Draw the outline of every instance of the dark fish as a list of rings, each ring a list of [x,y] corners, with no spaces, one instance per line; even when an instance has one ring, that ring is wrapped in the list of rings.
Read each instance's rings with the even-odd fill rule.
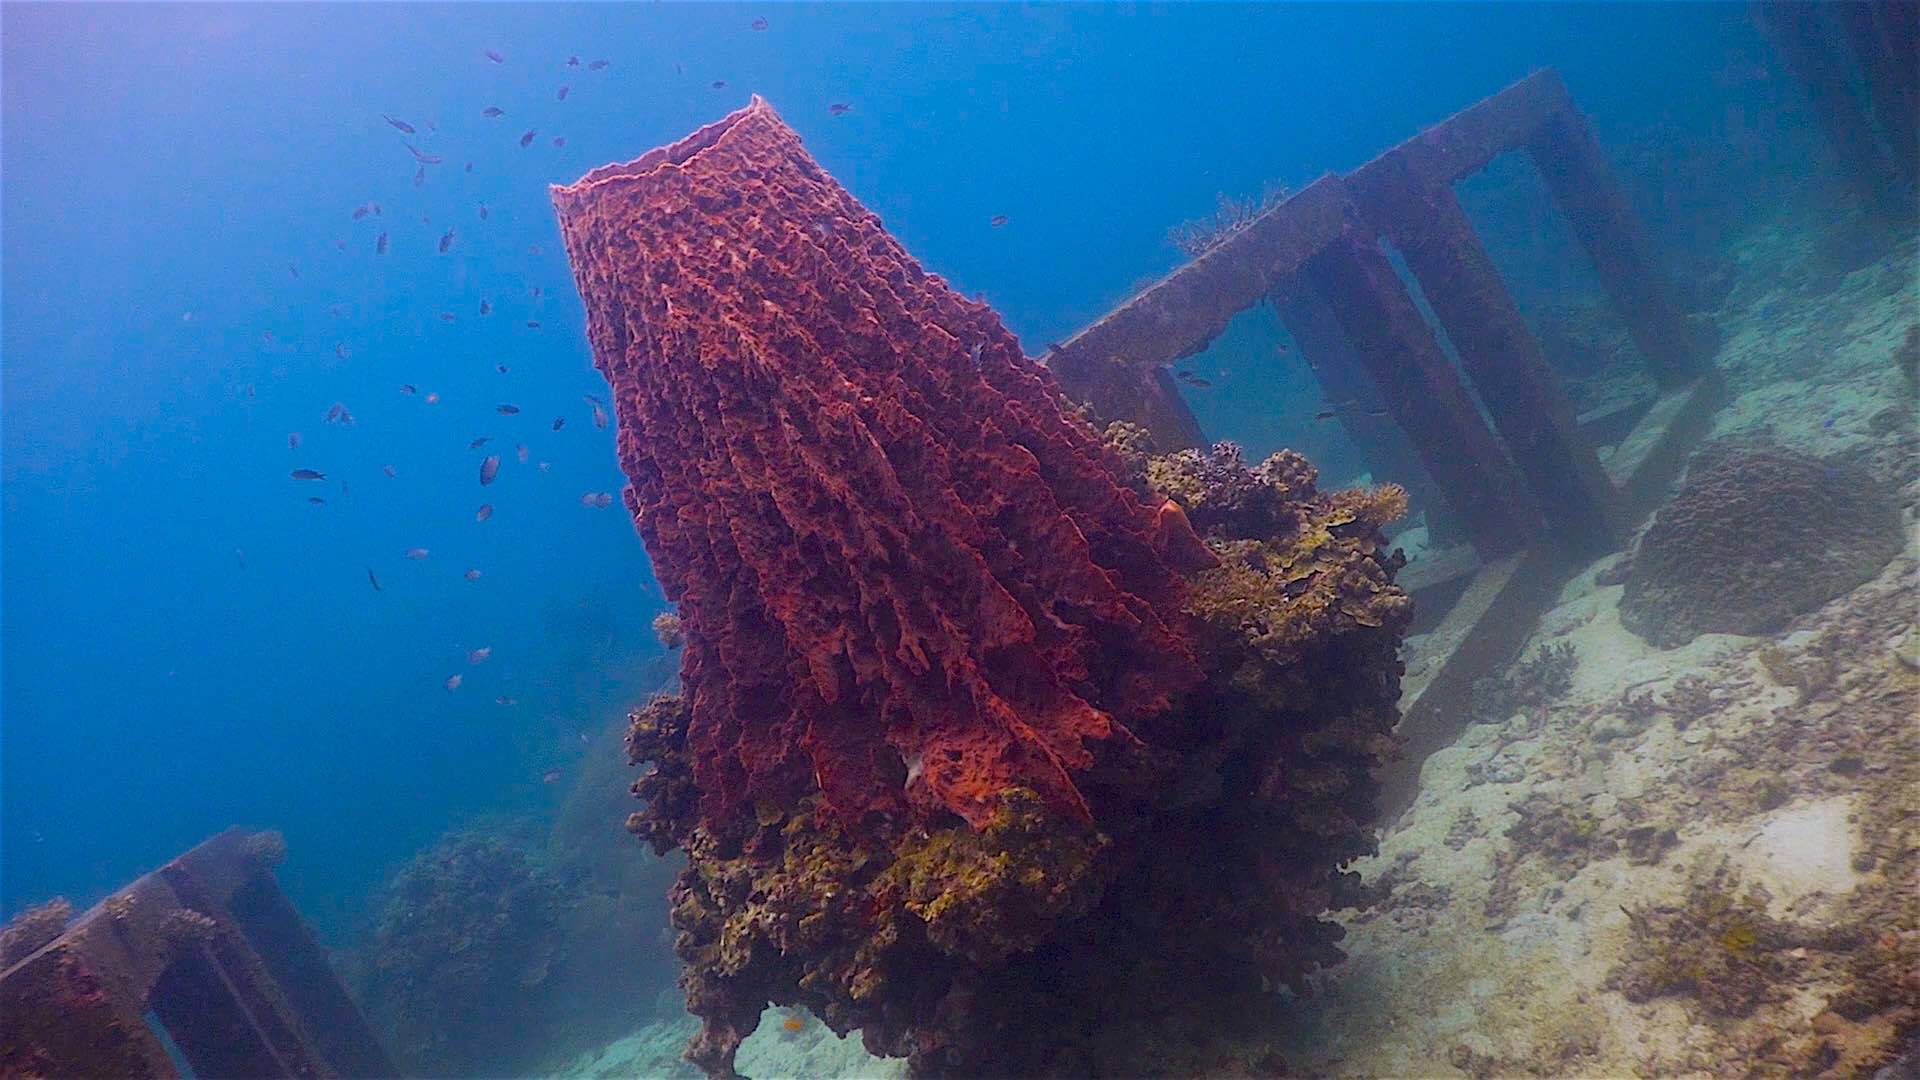
[[[496,371],[501,374],[505,374],[509,372],[509,366],[503,362],[496,364]]]
[[[556,417],[552,423],[551,430],[558,432],[565,426],[565,417]]]
[[[557,91],[557,100],[564,101],[569,93],[569,87],[565,85],[561,85]]]
[[[588,69],[594,71],[601,70],[609,66],[610,61],[603,59],[599,59],[593,61],[588,64]]]
[[[344,252],[348,249],[347,239],[341,238],[335,241],[336,250]]]
[[[462,674],[454,674],[447,679],[444,684],[445,689],[450,692],[457,690],[463,680]]]
[[[489,217],[489,212],[485,202],[479,204],[478,209],[478,215],[481,220],[485,220]]]
[[[1366,410],[1365,415],[1370,417],[1381,418],[1389,415],[1389,410],[1383,407]]]
[[[379,217],[382,213],[382,207],[377,201],[369,204],[374,215]]]
[[[534,139],[537,133],[535,129],[530,129],[519,139],[519,145],[523,148],[528,147]]]
[[[291,479],[306,481],[321,481],[326,479],[325,474],[317,470],[306,468],[299,468],[291,471]]]
[[[464,167],[464,171],[470,174],[473,170],[473,163],[470,161],[465,163]]]
[[[530,452],[528,447],[523,444],[517,444],[516,451],[517,458],[520,464],[524,465],[528,463]]]
[[[287,438],[289,449],[298,449],[301,443],[301,435],[297,432],[290,432]]]
[[[521,410],[517,406],[510,404],[503,404],[496,407],[496,412],[503,415],[513,415],[518,414]]]
[[[311,504],[316,505],[325,505],[326,500],[324,498],[316,496],[310,496],[307,501]]]
[[[830,115],[838,116],[847,114],[851,109],[851,104],[842,102],[836,102],[829,105],[829,109]]]
[[[376,591],[381,591],[382,587],[374,572],[369,567],[366,571],[368,580],[372,588]]]
[[[397,478],[397,473],[393,465],[383,465],[382,470],[385,475],[390,478]]]
[[[412,384],[401,384],[400,391],[404,394],[412,395],[417,393],[417,388]]]
[[[543,293],[543,289],[539,286],[530,286],[530,297],[537,299],[541,297]]]
[[[592,412],[593,421],[596,427],[603,430],[607,428],[609,420],[608,415],[603,407],[595,403]]]
[[[418,162],[424,165],[431,164],[438,164],[443,162],[443,157],[426,154],[409,143],[404,144]]]
[[[338,358],[345,359],[350,357],[350,351],[344,343],[337,343],[334,350],[335,353]]]
[[[1281,355],[1285,355],[1289,354],[1291,350],[1289,345],[1285,343],[1280,343],[1276,345],[1276,352]]]
[[[425,166],[421,165],[417,170],[413,180],[414,187],[419,187],[423,185],[426,179]]]
[[[540,329],[542,324],[537,320],[528,320],[525,324],[528,329]]]
[[[1176,371],[1176,378],[1196,388],[1206,388],[1212,385],[1211,381],[1204,378],[1189,370]]]
[[[262,337],[263,343],[270,345],[275,344],[275,336],[271,330],[263,332]]]
[[[591,404],[598,405],[603,405],[604,401],[595,395],[589,394],[584,394],[582,398]]]
[[[343,316],[344,312],[344,306],[339,304],[330,305],[329,311],[330,315],[335,318],[339,318]]]
[[[409,548],[404,552],[404,556],[408,559],[415,561],[425,560],[429,555],[428,549],[421,547]]]
[[[1008,223],[1009,217],[1004,214],[998,214],[990,218],[990,226],[996,228],[1001,227]]]
[[[493,49],[484,50],[485,57],[496,64],[500,63],[504,63],[505,58],[503,54]]]
[[[755,31],[765,31],[768,27],[768,21],[763,17],[759,17],[754,19],[750,25],[751,29]]]
[[[297,264],[289,264],[289,269],[290,275],[297,280],[300,276]]]
[[[407,122],[382,114],[382,118],[391,126],[403,133],[411,135],[416,133],[416,129]]]
[[[440,312],[439,317],[442,321],[450,323],[456,321],[456,316],[451,312]]]
[[[489,106],[483,110],[482,115],[486,118],[496,118],[505,115],[505,111],[497,106]]]
[[[439,241],[438,248],[439,253],[443,254],[449,251],[455,237],[455,229],[449,228],[441,237]]]
[[[725,88],[726,84],[725,80],[716,80],[711,83],[711,87],[716,90]]]
[[[566,143],[566,138],[564,137],[555,137],[552,141],[552,145],[556,147],[564,147]]]
[[[566,62],[566,66],[571,67],[580,67],[580,61],[577,55],[573,55],[568,58]]]
[[[469,568],[464,572],[464,576],[467,581],[476,581],[480,579],[482,575],[481,571],[476,568]]]
[[[479,315],[485,316],[491,313],[491,305],[489,301],[483,299],[479,304]]]
[[[476,510],[475,520],[478,522],[484,522],[492,516],[494,507],[490,504],[483,504]]]
[[[363,204],[354,209],[352,213],[352,219],[357,221],[362,219],[370,213],[370,209],[367,205]]]
[[[335,402],[328,409],[325,415],[325,422],[346,425],[354,424],[354,419],[350,412],[343,403]]]
[[[1315,421],[1323,421],[1334,418],[1337,414],[1337,410],[1323,410],[1314,415]]]
[[[490,441],[490,436],[482,436],[471,441],[469,445],[469,449],[476,449],[481,447]]]
[[[387,253],[389,245],[389,238],[387,232],[383,232],[376,238],[376,255],[383,255]]]
[[[490,485],[497,475],[500,464],[499,455],[490,455],[484,459],[480,468],[479,479],[482,486]]]

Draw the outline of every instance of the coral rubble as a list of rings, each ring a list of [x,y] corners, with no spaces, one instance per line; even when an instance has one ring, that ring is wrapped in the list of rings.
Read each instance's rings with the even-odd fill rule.
[[[1812,609],[1874,577],[1904,546],[1900,513],[1885,492],[1861,470],[1774,448],[1716,445],[1696,455],[1683,489],[1658,514],[1635,552],[1621,607],[1622,623],[1649,642],[1670,648],[1704,633],[1764,634],[1780,629],[1790,617]]]
[[[870,214],[820,170],[769,108],[758,102],[681,142],[554,192],[599,366],[614,388],[628,506],[683,622],[682,695],[661,697],[634,715],[628,740],[644,805],[628,826],[657,849],[689,856],[671,895],[688,1008],[704,1021],[686,1056],[716,1078],[734,1075],[734,1053],[769,1003],[804,1008],[923,1076],[1271,1072],[1276,992],[1338,958],[1339,927],[1321,917],[1356,886],[1342,864],[1372,850],[1373,769],[1392,751],[1402,640],[1411,612],[1379,530],[1406,505],[1400,489],[1324,494],[1305,459],[1283,453],[1250,470],[1231,446],[1155,459],[1143,439],[1112,447],[1090,430],[992,314],[922,271]]]

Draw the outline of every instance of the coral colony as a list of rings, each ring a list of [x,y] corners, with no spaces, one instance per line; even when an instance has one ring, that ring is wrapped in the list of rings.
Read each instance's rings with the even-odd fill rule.
[[[1111,445],[1084,422],[991,311],[921,269],[871,214],[821,170],[770,107],[760,100],[677,143],[553,191],[598,365],[612,386],[628,505],[681,621],[683,691],[636,712],[629,738],[645,805],[629,826],[661,852],[679,847],[690,859],[671,893],[688,1006],[704,1023],[686,1055],[714,1077],[734,1076],[734,1053],[769,1003],[804,1008],[923,1076],[1278,1069],[1266,1043],[1277,988],[1338,959],[1339,927],[1321,918],[1358,880],[1338,867],[1371,849],[1372,768],[1391,751],[1401,640],[1410,612],[1378,530],[1405,507],[1399,488],[1324,495],[1305,459],[1285,453],[1249,469],[1231,446],[1154,458],[1145,433],[1115,428]]]

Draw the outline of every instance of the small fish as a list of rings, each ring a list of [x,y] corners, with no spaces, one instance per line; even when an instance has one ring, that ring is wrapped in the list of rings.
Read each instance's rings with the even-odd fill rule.
[[[569,91],[569,86],[562,85],[558,88],[556,96],[558,101],[564,101],[568,95]]]
[[[353,416],[343,403],[335,402],[327,410],[324,420],[328,423],[337,423],[343,425],[351,425],[355,422]]]
[[[382,466],[382,470],[385,475],[390,478],[397,478],[397,473],[394,466],[389,464]]]
[[[418,187],[423,186],[426,178],[425,166],[421,165],[417,170],[413,180],[413,186]]]
[[[556,147],[564,147],[566,144],[566,139],[563,135],[562,137],[555,137],[552,141],[552,145]]]
[[[498,51],[491,49],[486,49],[483,54],[487,59],[497,64],[504,63],[505,56]]]
[[[537,299],[543,295],[543,291],[542,287],[536,285],[530,287],[529,291],[532,298]]]
[[[415,561],[421,561],[427,559],[430,553],[429,550],[423,547],[413,547],[405,550],[404,555],[407,559]]]
[[[344,306],[339,304],[334,304],[329,307],[329,315],[335,318],[339,318],[343,316],[344,312]]]
[[[450,692],[457,690],[463,681],[463,676],[460,674],[454,674],[447,678],[444,684],[445,689]]]
[[[580,497],[579,501],[582,506],[591,508],[603,505],[599,500],[602,493],[594,492],[585,492]]]
[[[302,437],[299,432],[290,432],[287,437],[288,448],[297,450],[301,444]]]
[[[302,481],[322,481],[326,479],[326,475],[322,472],[308,468],[300,468],[290,471],[291,479]]]
[[[471,665],[476,665],[482,663],[490,657],[492,651],[490,646],[483,646],[470,651],[467,657],[467,662]]]
[[[529,448],[523,443],[517,444],[516,451],[518,462],[523,465],[528,464],[530,453]]]
[[[609,420],[607,412],[602,406],[595,404],[592,411],[593,421],[596,427],[603,430],[607,428]]]
[[[439,164],[443,162],[443,157],[427,154],[415,147],[410,143],[403,143],[417,161],[422,165]]]
[[[583,399],[588,402],[597,405],[603,405],[605,402],[596,395],[590,394],[583,394]]]
[[[1823,422],[1822,426],[1823,430],[1830,430],[1834,428],[1836,422],[1836,418],[1830,417]]]
[[[482,486],[490,485],[497,475],[500,464],[499,455],[490,455],[483,460],[479,473],[479,481]]]
[[[1322,410],[1314,415],[1315,421],[1324,421],[1334,418],[1337,414],[1337,410]]]
[[[567,58],[566,65],[568,67],[580,67],[580,61],[577,55],[572,55]]]
[[[490,441],[490,436],[482,436],[471,441],[469,445],[470,450],[480,448]]]
[[[1276,352],[1281,355],[1288,355],[1291,351],[1291,347],[1286,343],[1283,342],[1276,345]]]
[[[489,106],[482,111],[483,118],[497,118],[505,115],[505,111],[497,106]]]
[[[478,207],[478,215],[481,220],[486,220],[490,214],[488,208],[483,201]]]
[[[489,315],[492,309],[490,302],[483,299],[479,305],[479,315],[484,316]]]
[[[367,578],[372,588],[376,591],[382,591],[382,587],[373,570],[369,567],[366,571]]]
[[[376,255],[383,255],[387,253],[389,246],[389,238],[388,233],[383,232],[376,238]]]
[[[551,430],[558,432],[565,426],[565,417],[556,417],[552,423]]]
[[[541,323],[537,320],[527,320],[525,324],[528,329],[537,329],[541,328]]]
[[[368,205],[363,204],[356,207],[352,212],[352,220],[358,221],[364,218],[371,212]]]
[[[234,554],[239,569],[244,571],[247,567],[246,557],[243,549],[235,548]]]
[[[310,504],[317,505],[325,505],[326,501],[324,498],[317,496],[310,496],[307,500]]]
[[[849,103],[839,102],[835,102],[828,105],[830,115],[837,116],[841,116],[850,112],[852,107]]]
[[[486,522],[493,514],[494,507],[490,504],[482,504],[476,512],[475,518],[476,522]]]
[[[405,134],[413,135],[417,133],[415,128],[410,124],[402,120],[398,119],[382,114],[382,118],[391,126]]]
[[[1004,214],[998,214],[990,218],[990,227],[998,228],[1007,224],[1009,220],[1008,216]]]
[[[480,580],[482,573],[478,568],[470,568],[465,571],[464,576],[468,582]]]
[[[768,27],[768,21],[763,17],[759,17],[754,19],[750,25],[750,28],[755,31],[765,31]]]
[[[289,264],[289,268],[290,276],[296,279],[300,278],[300,275],[297,264]]]
[[[263,343],[270,345],[275,344],[275,336],[271,330],[263,332],[262,337]]]
[[[334,350],[336,356],[341,359],[346,359],[350,357],[350,349],[343,343],[336,343]]]
[[[449,251],[453,243],[455,236],[455,229],[449,228],[440,238],[438,245],[438,249],[439,253],[444,254]]]
[[[429,392],[424,399],[427,404],[436,404],[440,401],[440,397],[437,392]]]
[[[588,64],[588,69],[594,71],[601,70],[609,66],[610,61],[603,59],[599,59],[593,61]]]
[[[530,129],[523,134],[519,141],[519,145],[523,148],[530,146],[537,133],[536,129]]]
[[[527,251],[529,255],[539,255],[543,254],[543,248],[537,244],[529,244]]]
[[[521,410],[517,406],[510,404],[503,404],[496,407],[496,412],[502,415],[517,415]]]
[[[335,241],[336,250],[344,252],[348,249],[347,239],[340,238]]]
[[[501,374],[505,374],[509,372],[510,369],[508,365],[503,362],[496,364],[496,371]]]
[[[542,776],[542,781],[547,784],[552,784],[556,782],[561,778],[562,774],[561,769],[548,769]]]
[[[456,321],[457,316],[451,312],[441,312],[438,317],[444,322],[451,323]]]
[[[724,89],[726,85],[725,80],[714,80],[711,84],[711,88],[717,90]]]
[[[471,174],[473,170],[473,163],[470,161],[465,163],[464,168],[465,173]]]
[[[1369,417],[1379,418],[1383,418],[1389,415],[1389,410],[1384,407],[1367,409],[1364,414]]]
[[[599,508],[604,508],[610,506],[613,498],[611,494],[606,492],[601,492],[596,497],[595,506]]]
[[[412,395],[417,394],[417,389],[414,384],[407,383],[400,386],[400,390],[403,394]]]
[[[517,699],[506,695],[496,696],[495,703],[504,706],[513,706],[518,704]]]
[[[543,473],[546,473],[550,471],[550,462],[542,461],[537,464],[538,470]]]

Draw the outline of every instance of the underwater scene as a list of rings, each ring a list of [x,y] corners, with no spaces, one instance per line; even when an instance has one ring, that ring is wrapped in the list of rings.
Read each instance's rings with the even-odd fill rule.
[[[1109,1078],[1156,1077],[1920,1077],[1920,4],[1856,3],[1037,4],[1033,3],[0,4],[0,1077]]]

